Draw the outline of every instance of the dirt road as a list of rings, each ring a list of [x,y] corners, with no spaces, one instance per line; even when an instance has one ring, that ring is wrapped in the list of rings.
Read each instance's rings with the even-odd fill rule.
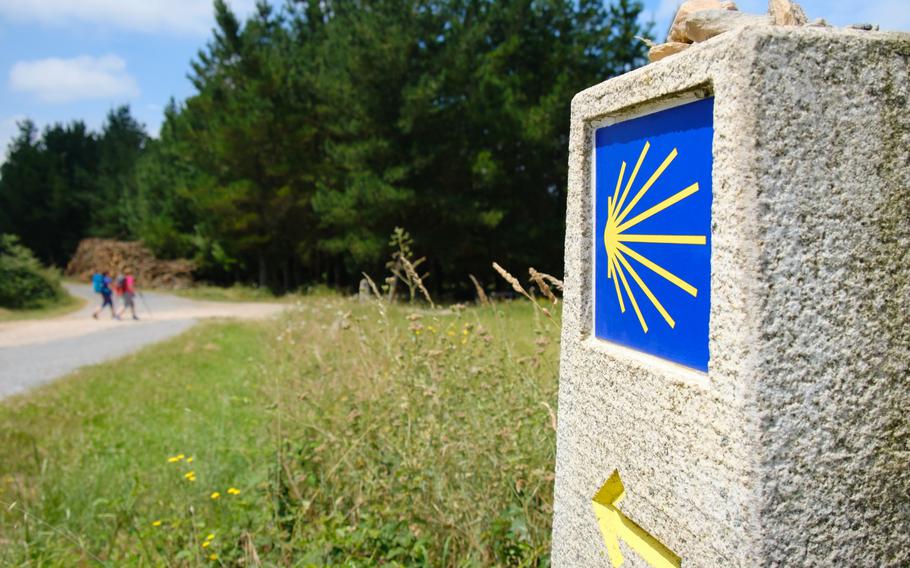
[[[88,299],[88,304],[77,312],[52,319],[0,323],[0,398],[24,391],[62,376],[80,367],[120,357],[144,346],[180,334],[203,318],[224,317],[250,319],[269,317],[281,311],[285,306],[279,304],[214,302],[190,300],[167,294],[144,292],[144,300],[151,312],[151,316],[140,298],[136,298],[140,321],[132,321],[127,313],[123,321],[112,320],[108,311],[95,320],[91,316],[98,303],[98,298],[88,285],[65,284],[71,294]]]

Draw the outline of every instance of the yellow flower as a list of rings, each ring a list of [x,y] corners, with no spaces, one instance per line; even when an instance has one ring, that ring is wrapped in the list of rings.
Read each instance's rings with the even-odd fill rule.
[[[218,491],[214,491],[210,496],[212,500],[216,500],[220,498],[220,494]]]
[[[218,559],[218,555],[214,553],[211,553],[209,557],[210,560],[214,561]]]
[[[189,481],[195,481],[196,479],[196,475],[194,471],[190,471],[186,473],[185,472],[184,477]]]
[[[211,533],[207,535],[206,540],[209,541],[213,540],[215,537],[216,536],[212,533]]]
[[[153,527],[156,527],[161,526],[162,522],[163,521],[157,520],[156,520],[151,523]]]
[[[173,456],[168,458],[168,462],[171,463],[175,463],[180,461],[184,459],[184,454],[178,454],[180,455]]]
[[[232,495],[238,495],[242,492],[239,489],[232,487],[228,489],[227,492],[228,493]]]
[[[450,329],[447,333],[448,336],[454,336],[456,335],[454,331]]]
[[[203,542],[201,546],[203,547],[201,548],[207,548],[211,543],[212,542],[207,540]]]
[[[186,463],[192,463],[194,459],[194,457],[190,456],[192,457],[190,457],[186,459]]]
[[[462,332],[464,336],[465,336],[469,335],[469,331],[466,327]]]

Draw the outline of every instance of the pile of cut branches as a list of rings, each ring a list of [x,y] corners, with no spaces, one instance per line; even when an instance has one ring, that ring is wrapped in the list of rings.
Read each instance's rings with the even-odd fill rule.
[[[94,272],[108,270],[112,275],[122,273],[130,269],[141,285],[169,289],[186,288],[192,284],[192,273],[195,267],[193,262],[185,259],[169,260],[158,260],[140,241],[129,242],[104,239],[84,239],[79,244],[75,253],[66,268],[64,275],[82,280],[88,280]]]

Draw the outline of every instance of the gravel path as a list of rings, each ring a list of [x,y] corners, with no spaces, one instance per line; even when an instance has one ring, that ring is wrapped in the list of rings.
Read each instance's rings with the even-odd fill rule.
[[[201,319],[216,317],[255,319],[275,315],[285,307],[279,304],[214,302],[190,300],[167,294],[144,292],[145,301],[151,312],[151,316],[140,298],[136,298],[137,311],[141,320],[133,321],[127,313],[123,322],[111,319],[109,310],[95,320],[90,316],[100,302],[100,297],[93,293],[89,285],[65,284],[71,294],[88,299],[88,304],[78,311],[68,315],[50,319],[0,323],[0,398],[25,391],[38,385],[52,381],[83,366],[98,363],[123,356],[149,344],[169,338],[188,329]]]

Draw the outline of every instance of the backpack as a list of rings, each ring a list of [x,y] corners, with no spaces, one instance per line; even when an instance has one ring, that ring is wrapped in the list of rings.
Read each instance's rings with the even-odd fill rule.
[[[118,295],[122,295],[126,290],[126,279],[122,276],[118,276],[115,281],[115,289]]]
[[[104,285],[104,276],[100,273],[94,273],[92,277],[93,289],[95,293],[101,293],[103,289]]]

